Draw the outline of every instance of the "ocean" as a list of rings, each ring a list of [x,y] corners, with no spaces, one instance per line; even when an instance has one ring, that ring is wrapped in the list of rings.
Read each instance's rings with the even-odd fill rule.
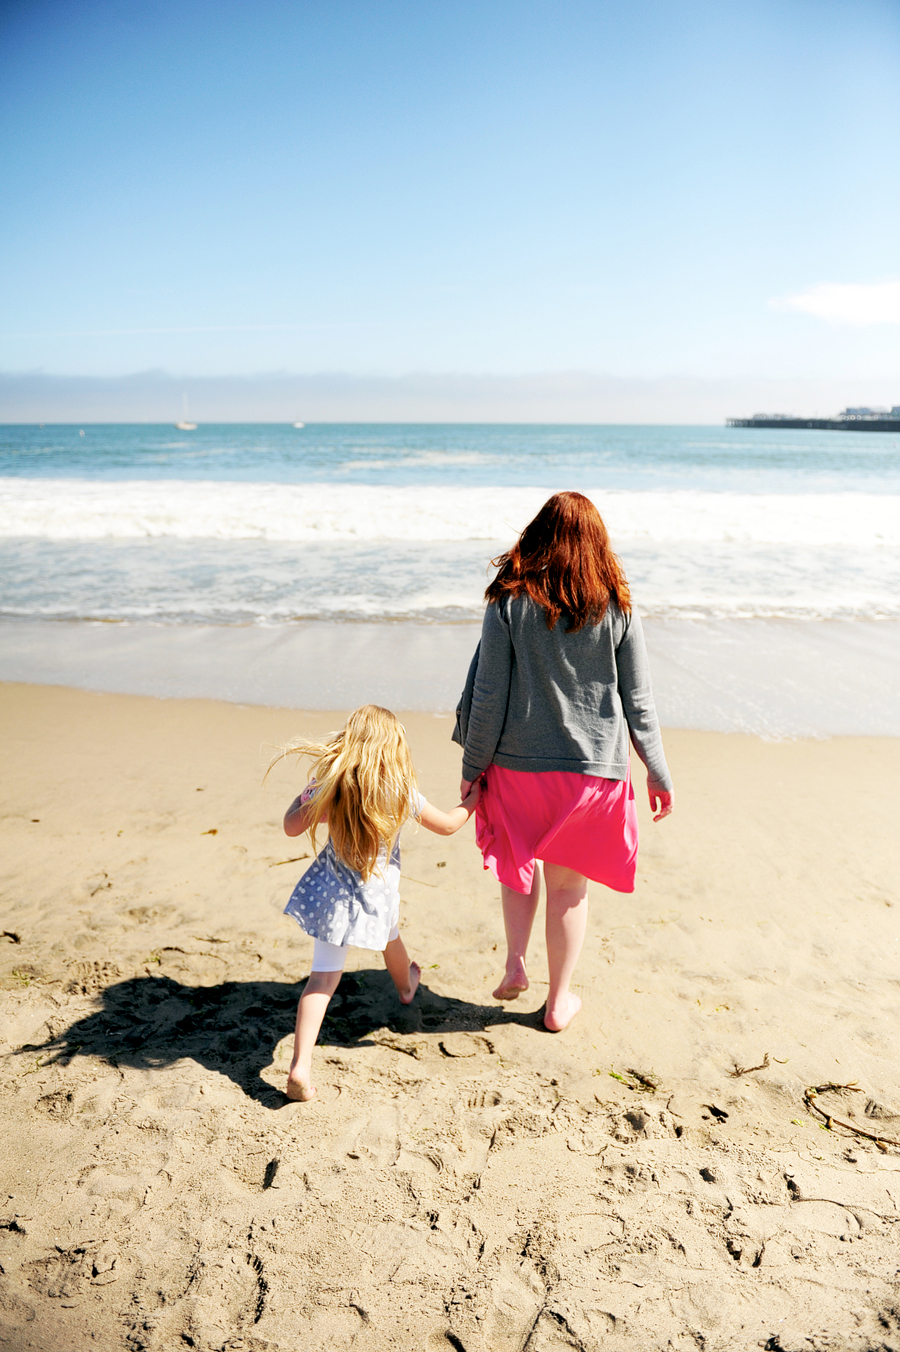
[[[862,730],[900,733],[892,672],[900,629],[900,435],[666,426],[202,425],[194,431],[151,425],[0,427],[0,677],[87,684],[161,694],[194,693],[323,707],[323,693],[289,689],[294,646],[307,662],[311,636],[336,670],[352,650],[352,667],[396,668],[399,643],[423,649],[409,672],[376,685],[413,707],[445,707],[478,625],[490,559],[508,546],[550,492],[571,487],[590,495],[604,516],[662,666],[691,666],[690,652],[714,653],[713,665],[732,662],[732,685],[761,663],[776,688],[779,663],[787,682],[856,660],[867,673],[864,714],[808,720],[794,713],[702,715],[702,689],[694,691],[692,724],[743,728],[774,735]],[[335,670],[324,693],[359,694],[360,681]],[[285,681],[264,678],[266,653],[284,657]],[[191,652],[188,686],[177,672]],[[241,662],[257,675],[238,680]],[[667,698],[657,675],[661,711]]]

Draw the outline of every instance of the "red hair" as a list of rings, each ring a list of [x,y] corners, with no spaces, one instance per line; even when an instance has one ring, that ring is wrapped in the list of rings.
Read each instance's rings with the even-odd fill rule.
[[[504,595],[519,596],[524,592],[546,610],[548,627],[552,630],[563,612],[570,617],[569,632],[576,632],[588,624],[598,624],[605,614],[612,595],[623,612],[631,612],[630,592],[621,563],[611,549],[607,529],[594,503],[578,492],[561,492],[551,497],[524,530],[513,547],[491,562],[499,571],[484,593],[487,602],[499,602]]]

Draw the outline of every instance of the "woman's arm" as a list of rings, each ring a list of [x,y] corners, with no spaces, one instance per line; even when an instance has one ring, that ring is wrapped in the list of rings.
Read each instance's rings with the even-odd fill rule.
[[[512,644],[508,625],[501,614],[498,603],[491,602],[486,608],[463,755],[462,774],[465,782],[474,783],[491,762],[502,732],[507,713],[512,663]]]
[[[476,808],[480,795],[480,782],[476,782],[471,788],[460,804],[449,812],[445,812],[426,801],[422,804],[417,817],[422,825],[436,834],[446,836],[456,833],[468,820]]]
[[[674,802],[673,784],[666,761],[650,679],[649,664],[639,615],[633,610],[627,620],[625,633],[616,651],[619,692],[632,743],[647,771],[648,796],[655,820],[660,820],[672,813]]]

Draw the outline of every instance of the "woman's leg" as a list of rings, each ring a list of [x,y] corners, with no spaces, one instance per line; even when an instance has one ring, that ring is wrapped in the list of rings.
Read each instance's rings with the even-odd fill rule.
[[[390,939],[383,953],[386,967],[396,987],[401,1003],[408,1004],[412,1002],[420,981],[421,970],[418,964],[410,961],[405,945],[398,934]]]
[[[495,999],[506,1001],[516,999],[529,985],[525,962],[526,954],[540,896],[541,878],[540,866],[536,862],[530,894],[523,894],[501,884],[503,913],[507,942],[507,954],[504,978],[493,993]]]
[[[312,970],[298,1004],[295,1031],[294,1050],[288,1078],[287,1097],[299,1101],[308,1101],[317,1093],[311,1081],[311,1058],[328,1004],[338,985],[342,974],[342,970],[322,971]]]
[[[569,991],[569,984],[582,948],[586,930],[588,912],[587,879],[573,870],[545,861],[544,872],[547,894],[546,933],[549,974],[549,989],[544,1019],[545,1027],[554,1032],[564,1029],[581,1008],[581,1000]]]

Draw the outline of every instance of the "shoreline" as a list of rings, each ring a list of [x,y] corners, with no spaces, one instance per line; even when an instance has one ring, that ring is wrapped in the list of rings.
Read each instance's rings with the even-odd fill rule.
[[[197,698],[270,707],[351,708],[370,700],[401,711],[454,712],[480,633],[480,624],[317,620],[277,626],[161,625],[137,622],[15,620],[0,621],[0,680],[164,698]],[[643,620],[660,720],[664,727],[747,733],[766,738],[900,735],[900,620],[652,619]]]
[[[602,1347],[611,1336],[627,1352],[703,1345],[715,1352],[738,1346],[900,1347],[894,1281],[900,1152],[821,1121],[803,1100],[809,1085],[857,1081],[858,1091],[819,1097],[833,1116],[900,1142],[900,1057],[896,1037],[900,848],[895,829],[896,742],[883,736],[773,742],[746,735],[670,729],[665,742],[678,794],[674,816],[655,826],[636,782],[642,838],[636,891],[627,897],[592,885],[588,936],[575,979],[585,1009],[561,1036],[540,1029],[545,962],[542,934],[533,936],[530,991],[506,1007],[490,999],[503,951],[498,887],[482,867],[469,827],[449,839],[409,830],[403,836],[402,933],[424,976],[415,1003],[399,1007],[378,955],[354,949],[313,1063],[320,1097],[306,1106],[282,1098],[297,1000],[312,944],[282,912],[309,847],[282,835],[279,821],[303,771],[282,764],[260,788],[271,745],[333,727],[339,713],[0,685],[9,772],[3,784],[0,1100],[0,1261],[5,1269],[0,1346],[44,1352],[66,1345],[155,1352],[190,1341],[204,1352],[243,1342],[253,1352],[362,1343],[372,1352],[407,1344],[495,1352],[558,1346],[564,1320],[571,1346]],[[454,802],[460,765],[449,716],[413,711],[405,719],[423,793],[442,807]]]

